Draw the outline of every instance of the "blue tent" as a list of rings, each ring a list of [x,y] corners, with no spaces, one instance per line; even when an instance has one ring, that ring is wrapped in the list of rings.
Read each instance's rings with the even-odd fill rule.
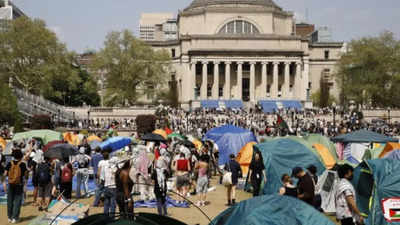
[[[237,155],[243,146],[250,142],[257,142],[256,138],[252,132],[243,128],[238,127],[231,125],[226,125],[220,127],[214,128],[208,131],[205,135],[203,139],[206,140],[211,140],[218,145],[219,153],[219,162],[218,160],[219,165],[223,165],[229,161],[229,155],[232,154]]]
[[[365,222],[366,225],[389,225],[387,224],[396,225],[400,225],[400,222],[389,223],[385,219],[382,208],[382,200],[388,198],[398,198],[400,195],[400,161],[391,159],[376,159],[374,160],[368,160],[361,163],[354,171],[354,176],[352,182],[356,191],[357,206],[362,213],[369,216],[368,217]]]
[[[299,167],[306,168],[311,164],[317,167],[318,175],[322,174],[324,172],[325,168],[320,159],[311,151],[307,147],[300,143],[294,140],[283,138],[285,139],[278,139],[256,145],[255,148],[261,152],[266,170],[267,182],[263,189],[263,194],[271,194],[278,193],[280,187],[282,187],[281,179],[282,175],[286,173],[290,175],[293,168],[298,166]]]
[[[370,142],[377,143],[398,142],[398,139],[393,138],[374,132],[367,130],[359,130],[346,134],[340,135],[331,139],[333,142],[352,143],[368,143]]]
[[[124,147],[130,145],[132,141],[130,138],[126,137],[112,137],[103,142],[99,145],[102,150],[109,147],[114,151],[124,148]]]
[[[209,225],[288,225],[334,225],[334,223],[325,216],[306,203],[298,199],[286,196],[272,195],[267,195],[249,199],[227,209],[217,216]]]

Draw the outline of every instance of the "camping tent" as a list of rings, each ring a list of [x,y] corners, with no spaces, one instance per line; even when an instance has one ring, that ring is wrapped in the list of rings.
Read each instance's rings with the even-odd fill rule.
[[[327,148],[336,161],[338,160],[337,157],[336,148],[334,144],[325,136],[324,136],[317,134],[311,134],[304,137],[304,139],[312,145],[316,144],[320,144]]]
[[[141,212],[136,214],[134,219],[125,219],[107,216],[103,214],[98,214],[92,215],[83,219],[82,219],[72,225],[129,225],[162,225],[166,224],[183,225],[187,224],[172,218],[150,213],[143,213]]]
[[[249,166],[252,160],[253,156],[253,146],[258,143],[254,142],[249,142],[241,149],[236,158],[236,161],[240,164],[242,171],[243,175],[245,176],[247,175],[249,170]]]
[[[322,204],[321,202],[321,207],[325,213],[330,213],[328,214],[334,213],[336,212],[335,199],[336,184],[338,183],[339,179],[337,172],[333,170],[325,170],[323,174],[318,178],[318,182],[316,186],[316,192],[320,194],[321,196]]]
[[[264,163],[266,169],[266,173],[268,182],[266,184],[263,189],[263,194],[273,194],[278,193],[279,189],[282,185],[281,180],[281,176],[286,173],[290,175],[292,168],[297,166],[305,168],[312,164],[317,167],[318,174],[322,174],[325,169],[325,167],[317,156],[309,150],[303,145],[293,140],[287,139],[278,139],[271,141],[255,145],[255,148],[261,152]]]
[[[238,127],[231,125],[227,125],[215,128],[208,131],[204,136],[204,140],[212,140],[218,146],[219,152],[219,159],[218,164],[223,165],[229,161],[229,155],[234,153],[235,157],[239,152],[241,148],[250,142],[257,142],[256,138],[252,132],[243,128]]]
[[[363,160],[367,160],[380,158],[379,155],[381,154],[385,147],[385,145],[380,145],[376,146],[372,149],[367,149],[363,157]]]
[[[261,225],[265,224],[274,225],[333,225],[335,224],[325,216],[306,203],[298,199],[286,196],[281,196],[276,194],[274,195],[269,195],[257,197],[242,201],[238,204],[227,209],[217,216],[209,225]]]
[[[390,223],[385,219],[390,219],[391,213],[388,212],[385,217],[382,208],[384,200],[388,198],[398,198],[400,195],[400,172],[400,161],[389,159],[377,159],[373,160],[368,160],[361,163],[354,171],[354,177],[352,181],[353,184],[357,193],[357,205],[362,213],[368,215],[365,225],[374,225],[400,224],[399,222],[395,223]],[[396,215],[396,210],[394,210],[394,215]]]
[[[399,142],[398,141],[398,139],[393,138],[374,132],[367,130],[360,130],[349,133],[337,136],[331,139],[335,142],[350,143],[371,143],[369,142],[376,143]]]
[[[400,149],[396,149],[398,150],[394,150],[385,155],[384,158],[393,159],[400,160]]]
[[[379,158],[382,158],[387,154],[392,151],[396,149],[400,149],[400,145],[399,143],[389,142],[385,145],[385,146],[383,150],[379,155]]]
[[[320,144],[314,144],[313,146],[318,152],[321,157],[324,164],[327,169],[329,169],[333,168],[337,161],[334,156],[333,157],[331,153],[324,145]]]
[[[44,146],[45,145],[49,142],[56,140],[62,140],[62,136],[61,133],[55,131],[49,130],[30,130],[32,131],[23,132],[15,134],[12,140],[15,141],[25,139],[36,138],[40,138],[43,142]]]

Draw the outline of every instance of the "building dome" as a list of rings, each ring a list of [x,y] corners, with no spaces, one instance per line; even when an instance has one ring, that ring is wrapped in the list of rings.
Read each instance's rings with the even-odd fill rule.
[[[191,5],[184,10],[188,10],[210,6],[219,5],[230,5],[235,4],[248,5],[252,5],[259,6],[276,8],[281,10],[281,8],[274,3],[273,0],[195,0],[190,4]]]

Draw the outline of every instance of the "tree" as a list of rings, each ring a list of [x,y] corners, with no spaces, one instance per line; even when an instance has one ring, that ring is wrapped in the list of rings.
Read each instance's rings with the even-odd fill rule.
[[[324,108],[330,106],[329,103],[329,99],[330,95],[329,91],[329,85],[326,81],[323,76],[320,79],[320,89],[319,104],[321,108]]]
[[[138,115],[135,120],[137,128],[137,133],[141,136],[145,134],[150,133],[155,130],[156,120],[157,120],[156,116],[152,115]]]
[[[11,77],[13,81],[13,85],[35,94],[51,93],[54,91],[55,96],[60,94],[52,88],[52,80],[57,79],[65,81],[64,86],[74,85],[78,78],[76,73],[72,68],[72,61],[74,57],[72,53],[68,52],[64,44],[60,43],[54,33],[46,28],[44,21],[37,19],[33,20],[27,17],[21,17],[10,22],[8,27],[4,31],[0,32],[0,81],[7,82]]]
[[[170,59],[166,51],[155,51],[149,46],[134,37],[130,31],[126,30],[121,32],[112,32],[107,35],[104,48],[97,53],[95,57],[94,62],[91,66],[92,71],[104,71],[106,74],[106,80],[105,89],[106,87],[105,102],[106,105],[125,105],[125,103],[134,104],[142,96],[148,94],[152,94],[161,87],[165,83],[169,69],[169,63]]]
[[[21,125],[21,116],[18,110],[17,101],[16,97],[13,95],[11,89],[4,83],[0,83],[0,126],[7,123],[8,124],[12,126],[17,126]]]
[[[338,64],[338,72],[336,76],[337,81],[341,90],[340,99],[343,105],[350,100],[354,100],[357,104],[365,105],[366,104],[375,107],[384,107],[388,106],[395,107],[400,107],[400,94],[397,89],[400,84],[400,41],[395,39],[393,33],[389,32],[384,32],[378,37],[367,37],[351,41],[349,45],[349,51],[342,56]]]
[[[326,107],[332,106],[332,105],[334,102],[337,103],[337,101],[334,96],[329,94],[329,96],[328,100],[326,104],[322,104],[321,101],[321,89],[319,89],[319,90],[313,93],[310,97],[312,101],[314,106],[321,107],[321,108]]]

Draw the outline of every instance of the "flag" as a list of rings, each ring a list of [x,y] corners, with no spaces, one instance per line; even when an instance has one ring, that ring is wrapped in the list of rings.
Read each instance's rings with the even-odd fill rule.
[[[277,119],[276,124],[278,127],[279,128],[288,129],[290,133],[293,133],[294,132],[292,128],[288,126],[288,125],[284,119],[278,114],[277,115]]]

